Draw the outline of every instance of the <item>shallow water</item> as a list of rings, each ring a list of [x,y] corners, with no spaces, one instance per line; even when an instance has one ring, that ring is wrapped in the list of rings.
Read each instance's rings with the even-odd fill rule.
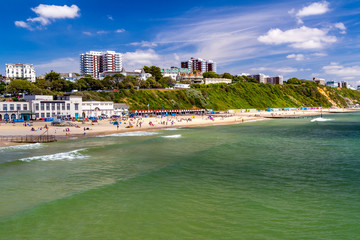
[[[360,113],[323,116],[334,120],[323,122],[310,122],[311,118],[266,121],[234,125],[175,129],[144,133],[118,134],[53,143],[0,148],[0,239],[357,239],[360,232],[358,225],[360,218]]]

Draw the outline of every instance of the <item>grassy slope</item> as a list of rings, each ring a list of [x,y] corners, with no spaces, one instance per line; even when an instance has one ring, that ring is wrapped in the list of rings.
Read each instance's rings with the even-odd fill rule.
[[[168,90],[123,90],[115,92],[86,92],[78,93],[86,99],[103,100],[111,100],[115,102],[123,102],[128,104],[131,109],[147,109],[147,104],[149,104],[151,109],[157,109],[192,108],[210,108],[223,110],[241,108],[251,108],[264,109],[268,107],[277,107],[281,108],[286,107],[317,106],[330,107],[335,104],[341,107],[348,106],[349,99],[356,103],[360,102],[360,91],[356,91],[347,89],[341,89],[326,87],[291,85],[276,85],[249,83],[238,83],[231,85],[220,84],[204,86],[196,89]]]

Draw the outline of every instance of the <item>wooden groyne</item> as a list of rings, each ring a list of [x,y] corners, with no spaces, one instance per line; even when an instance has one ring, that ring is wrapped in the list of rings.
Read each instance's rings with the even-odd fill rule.
[[[58,141],[57,140],[55,135],[26,135],[24,136],[0,136],[0,141],[10,142],[21,143],[45,143]]]

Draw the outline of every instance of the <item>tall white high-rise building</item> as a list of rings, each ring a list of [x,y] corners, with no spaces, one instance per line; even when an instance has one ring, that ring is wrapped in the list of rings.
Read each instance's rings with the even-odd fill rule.
[[[23,78],[24,78],[31,82],[35,82],[36,80],[36,75],[34,67],[32,64],[6,64],[6,77],[10,79]]]
[[[90,75],[95,78],[98,78],[100,73],[104,72],[121,71],[122,67],[122,55],[121,53],[117,53],[114,51],[108,51],[102,52],[90,51],[88,52],[80,55],[80,73],[83,75]]]

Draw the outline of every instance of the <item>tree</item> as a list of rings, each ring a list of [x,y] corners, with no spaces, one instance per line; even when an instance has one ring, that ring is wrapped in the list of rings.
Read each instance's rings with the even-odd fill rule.
[[[1,94],[5,92],[6,88],[6,84],[3,82],[1,82],[0,85],[0,92]]]
[[[36,86],[42,89],[50,89],[51,85],[50,81],[44,79],[39,79],[36,83],[35,82]]]
[[[219,77],[221,76],[216,73],[212,71],[207,72],[203,73],[203,77],[206,78],[221,78]]]
[[[173,86],[175,85],[175,81],[170,77],[164,77],[160,79],[159,82],[162,86],[163,87],[168,87]]]
[[[233,79],[235,77],[233,76],[229,73],[224,73],[223,75],[222,73],[222,78],[231,79]]]
[[[244,76],[237,76],[233,78],[233,82],[246,82],[246,80]]]
[[[159,81],[162,77],[161,69],[158,67],[154,66],[148,67],[149,66],[144,66],[144,68],[143,68],[146,73],[149,73],[156,79],[154,80]]]
[[[295,77],[292,78],[288,79],[287,82],[289,84],[293,84],[300,85],[304,82]]]
[[[155,81],[153,77],[151,77],[146,80],[147,86],[149,86],[151,88],[161,88],[162,86],[162,85]]]
[[[26,80],[16,79],[12,81],[11,82],[8,86],[7,91],[7,92],[15,94],[22,93],[28,93],[32,92],[30,91],[32,87],[33,84]]]
[[[57,80],[61,79],[60,78],[60,73],[57,73],[53,71],[52,71],[48,73],[47,73],[44,78],[46,80],[51,82]]]

